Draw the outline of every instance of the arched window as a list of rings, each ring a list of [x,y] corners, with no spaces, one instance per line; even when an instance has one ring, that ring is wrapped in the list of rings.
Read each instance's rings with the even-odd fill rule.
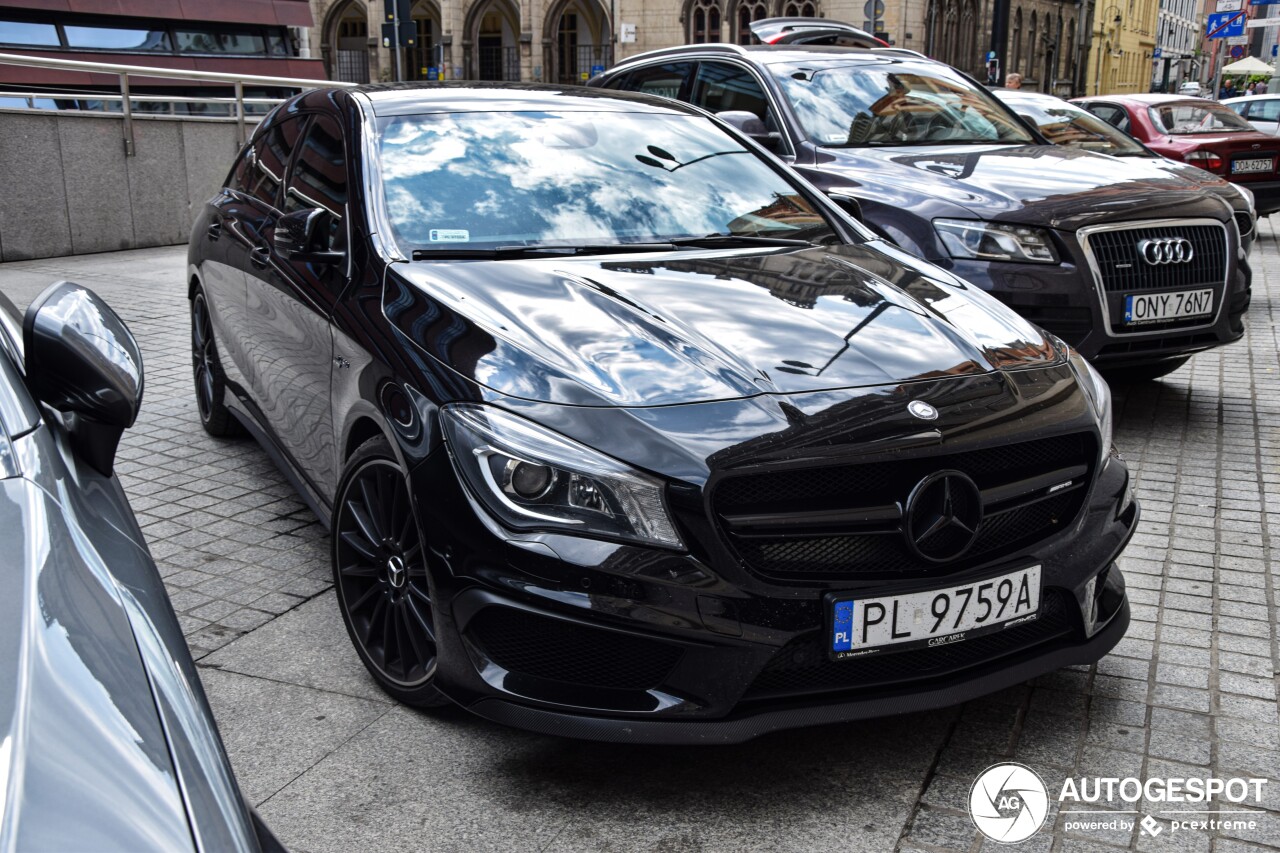
[[[1008,65],[1008,73],[1021,72],[1022,46],[1022,10],[1020,6],[1015,12],[1012,42],[1012,47],[1007,59]]]
[[[349,0],[345,3],[339,3],[330,11],[322,40],[322,52],[328,66],[330,78],[334,80],[357,83],[369,82],[368,13],[364,5],[354,0]]]
[[[416,30],[416,45],[405,49],[404,75],[406,80],[422,80],[431,79],[429,68],[437,68],[435,79],[439,79],[440,68],[445,64],[438,45],[441,32],[439,5],[432,0],[420,0],[412,6],[411,14]]]
[[[763,0],[743,0],[738,4],[734,21],[735,28],[734,41],[741,45],[750,45],[754,39],[749,28],[752,22],[769,17],[767,5]]]
[[[788,17],[818,17],[818,13],[816,4],[812,2],[788,2],[784,5],[783,16]]]
[[[1034,71],[1033,63],[1037,53],[1037,13],[1033,10],[1030,17],[1026,50],[1025,54],[1027,58],[1027,73],[1029,77]]]
[[[594,0],[568,0],[551,8],[543,31],[552,35],[544,42],[547,46],[546,54],[547,79],[563,84],[582,84],[595,73],[609,66],[612,58],[609,37],[610,28],[607,9],[604,5]]]
[[[696,44],[721,41],[721,11],[719,3],[714,0],[694,0],[690,10],[688,39],[690,43]]]
[[[465,24],[465,31],[474,47],[467,49],[467,64],[473,79],[503,81],[518,81],[522,78],[518,40],[520,32],[519,7],[508,0],[490,0],[476,4],[468,11]]]
[[[1066,37],[1066,48],[1062,58],[1062,65],[1063,71],[1061,76],[1072,81],[1071,89],[1074,92],[1075,35],[1076,25],[1075,19],[1070,19],[1067,24]]]
[[[976,74],[978,61],[976,45],[976,13],[973,0],[968,0],[963,6],[960,14],[959,25],[959,57],[950,64],[967,72]]]

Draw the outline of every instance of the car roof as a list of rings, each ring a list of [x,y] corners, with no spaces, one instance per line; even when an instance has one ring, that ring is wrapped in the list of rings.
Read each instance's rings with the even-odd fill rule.
[[[677,57],[689,54],[717,53],[731,56],[735,55],[753,60],[765,65],[810,62],[816,59],[846,60],[852,62],[919,61],[935,64],[932,60],[910,49],[891,47],[866,48],[823,45],[789,44],[777,45],[740,45],[725,43],[682,45],[645,52],[628,58],[614,68],[620,68],[641,61],[647,61],[664,56]]]
[[[377,116],[440,112],[567,111],[596,112],[630,112],[703,115],[700,111],[671,100],[635,93],[562,85],[461,81],[441,83],[428,82],[367,85],[339,91],[356,92],[368,98]]]
[[[1240,96],[1224,99],[1220,103],[1228,104],[1233,103],[1273,99],[1280,99],[1280,93],[1266,93],[1258,95],[1250,95]]]
[[[1206,98],[1189,97],[1183,94],[1147,93],[1136,93],[1121,95],[1104,95],[1089,96],[1077,100],[1105,100],[1125,102],[1143,105],[1155,105],[1175,102],[1198,103],[1215,103]]]

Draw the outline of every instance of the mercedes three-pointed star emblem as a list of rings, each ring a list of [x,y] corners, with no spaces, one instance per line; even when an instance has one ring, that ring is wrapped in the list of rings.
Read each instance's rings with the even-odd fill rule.
[[[908,547],[920,557],[931,562],[946,562],[962,556],[976,540],[983,516],[981,492],[970,477],[958,470],[943,470],[927,476],[916,485],[907,501],[903,530]]]

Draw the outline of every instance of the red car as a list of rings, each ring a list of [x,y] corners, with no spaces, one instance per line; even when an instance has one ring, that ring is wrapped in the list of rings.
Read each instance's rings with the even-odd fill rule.
[[[1280,210],[1280,176],[1276,173],[1280,139],[1257,131],[1229,107],[1205,99],[1159,94],[1085,96],[1074,101],[1165,157],[1195,165],[1252,191],[1258,214],[1265,215]]]

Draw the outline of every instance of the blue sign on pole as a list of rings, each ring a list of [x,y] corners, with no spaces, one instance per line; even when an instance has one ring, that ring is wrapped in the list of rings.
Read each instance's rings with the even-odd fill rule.
[[[591,76],[594,77],[604,73],[605,69],[604,65],[592,65],[590,72]]]
[[[990,62],[996,59],[997,55],[995,51],[988,51],[986,55],[986,61]]]
[[[1249,5],[1255,6],[1268,5],[1280,5],[1280,0],[1249,0]]]
[[[1232,12],[1221,12],[1208,15],[1206,31],[1206,37],[1210,39],[1240,36],[1244,35],[1246,17],[1244,11],[1236,11]]]
[[[1158,59],[1162,58],[1162,48],[1158,46],[1154,48],[1153,54],[1153,58]]]
[[[427,81],[439,81],[439,68],[432,66],[427,68]]]
[[[1280,50],[1280,45],[1273,45],[1271,51],[1272,57],[1278,57],[1278,50]]]

